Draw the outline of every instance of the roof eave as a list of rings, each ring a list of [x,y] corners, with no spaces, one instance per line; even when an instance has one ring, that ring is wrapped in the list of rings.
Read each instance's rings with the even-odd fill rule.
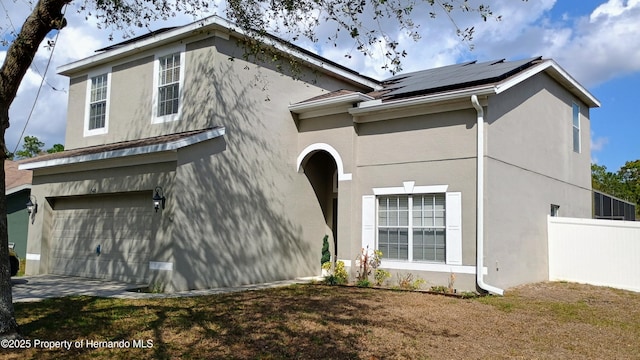
[[[29,190],[33,187],[32,186],[31,184],[24,184],[11,188],[6,189],[6,191],[5,195],[10,195],[25,190]]]
[[[170,151],[174,151],[204,141],[216,138],[225,135],[225,127],[220,127],[182,139],[164,143],[109,151],[100,152],[92,154],[80,155],[73,156],[22,164],[18,165],[20,170],[30,170],[55,167],[64,165],[84,163],[96,161],[121,158],[138,155],[142,155]]]
[[[496,86],[496,93],[498,94],[505,91],[518,84],[536,75],[541,72],[545,72],[558,82],[569,91],[579,98],[587,105],[591,108],[601,106],[599,100],[578,82],[556,63],[555,61],[548,59],[520,73],[497,85]]]
[[[296,114],[300,114],[329,107],[333,107],[341,105],[346,105],[358,103],[365,101],[375,100],[374,98],[368,95],[358,92],[357,93],[347,94],[333,97],[310,101],[289,105],[288,110]]]
[[[206,31],[217,31],[227,37],[232,33],[247,37],[251,36],[264,43],[276,49],[301,60],[322,71],[344,79],[352,83],[375,90],[383,88],[379,82],[335,64],[319,56],[296,49],[293,45],[287,46],[284,40],[278,41],[266,36],[260,36],[256,37],[247,33],[229,21],[215,15],[169,31],[114,49],[108,50],[104,52],[75,62],[60,66],[57,70],[59,74],[69,76],[109,62],[166,44],[181,40]]]
[[[365,116],[374,112],[391,110],[399,108],[443,102],[457,100],[465,98],[470,98],[471,95],[484,96],[496,94],[495,85],[486,85],[482,86],[426,95],[417,97],[396,100],[384,102],[378,99],[359,103],[358,107],[348,110],[354,116]],[[469,100],[469,107],[473,106]]]

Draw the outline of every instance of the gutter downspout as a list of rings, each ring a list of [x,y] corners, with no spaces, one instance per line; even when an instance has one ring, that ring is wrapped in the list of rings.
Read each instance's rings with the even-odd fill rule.
[[[477,207],[476,212],[477,240],[476,278],[477,286],[485,291],[502,296],[504,294],[504,290],[485,283],[483,278],[484,236],[484,160],[484,111],[478,100],[477,96],[474,93],[471,97],[472,106],[477,110]]]

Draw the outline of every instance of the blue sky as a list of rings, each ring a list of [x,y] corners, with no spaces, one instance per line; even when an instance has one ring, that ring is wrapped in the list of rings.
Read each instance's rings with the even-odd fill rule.
[[[476,30],[472,51],[456,37],[452,23],[443,15],[434,20],[417,12],[416,20],[421,26],[422,39],[417,43],[390,26],[386,31],[397,35],[400,43],[409,53],[403,64],[406,72],[472,60],[482,61],[505,58],[511,60],[539,56],[555,60],[600,100],[602,107],[591,111],[591,128],[592,160],[614,172],[627,161],[640,159],[640,143],[637,139],[640,128],[640,112],[635,109],[640,79],[640,0],[531,0],[524,2],[517,0],[469,0],[490,4],[494,13],[502,15],[503,20],[482,22],[478,17],[471,14],[455,13],[455,23],[462,28],[474,26]],[[98,29],[92,19],[86,20],[75,8],[80,1],[75,0],[67,11],[68,26],[62,31],[53,55],[43,47],[36,56],[32,69],[28,72],[10,111],[11,125],[7,132],[7,145],[11,152],[17,147],[20,134],[26,126],[25,135],[35,135],[49,147],[56,143],[64,143],[68,79],[55,73],[56,67],[91,55],[94,50],[111,44],[108,31]],[[321,55],[350,67],[366,75],[381,79],[390,76],[382,68],[382,54],[365,57],[354,52],[351,39],[340,39],[336,47],[326,43],[297,43],[317,52]],[[6,30],[12,26],[19,27],[30,11],[29,0],[3,1],[0,10],[0,36],[7,37]],[[27,121],[43,72],[51,55],[51,62],[46,81],[28,124]],[[171,20],[152,24],[152,29],[190,23],[194,18],[182,16]],[[319,39],[325,38],[333,28],[329,25],[318,27]],[[0,46],[0,62],[4,61],[5,49]],[[120,41],[121,37],[115,32],[113,41]]]

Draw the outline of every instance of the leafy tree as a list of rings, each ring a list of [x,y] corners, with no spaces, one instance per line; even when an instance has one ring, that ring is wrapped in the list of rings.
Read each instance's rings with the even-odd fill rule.
[[[591,164],[592,178],[592,188],[599,191],[622,199],[622,180],[618,174],[607,171],[606,166]]]
[[[50,153],[55,153],[64,151],[64,146],[61,144],[54,144],[52,147],[52,148],[46,150],[47,153],[52,154]]]
[[[640,203],[640,160],[626,162],[616,173],[609,172],[605,166],[591,164],[592,176],[592,188],[599,191],[633,203],[639,205]],[[640,217],[640,205],[636,207],[636,218]]]
[[[221,3],[227,18],[249,33],[264,33],[267,29],[275,32],[289,34],[294,42],[301,36],[317,43],[317,29],[320,24],[331,23],[336,27],[335,36],[329,38],[336,42],[339,34],[346,34],[354,40],[359,51],[366,55],[371,53],[374,48],[384,47],[389,69],[393,72],[401,70],[401,60],[406,54],[397,41],[381,27],[369,28],[365,25],[365,20],[403,30],[410,38],[419,39],[418,25],[413,20],[418,16],[434,17],[440,9],[449,19],[454,11],[476,13],[485,20],[493,16],[491,9],[483,4],[473,6],[466,0],[423,0],[419,1],[389,0],[355,1],[351,0],[226,0]],[[174,16],[177,12],[196,15],[209,9],[210,0],[183,0],[167,1],[145,0],[38,0],[34,5],[33,10],[12,40],[4,36],[0,40],[3,44],[10,43],[4,62],[0,68],[0,148],[5,148],[5,133],[9,125],[9,109],[17,93],[18,88],[33,60],[38,48],[49,32],[62,30],[68,24],[62,12],[68,4],[78,4],[79,10],[97,19],[99,27],[131,33],[130,28],[146,28],[152,21],[165,19]],[[8,262],[0,261],[0,336],[9,337],[18,335],[18,329],[13,310]],[[8,250],[4,169],[0,171],[0,259],[8,258]],[[457,29],[458,34],[465,40],[471,40],[474,28]]]
[[[25,136],[23,141],[22,150],[18,150],[15,155],[19,158],[29,158],[34,157],[43,152],[42,148],[46,145],[37,138],[38,137],[32,136]]]
[[[622,179],[622,192],[625,196],[623,198],[627,200],[636,204],[640,204],[640,160],[626,162],[624,166],[622,166],[617,175]],[[635,213],[640,214],[638,206]]]

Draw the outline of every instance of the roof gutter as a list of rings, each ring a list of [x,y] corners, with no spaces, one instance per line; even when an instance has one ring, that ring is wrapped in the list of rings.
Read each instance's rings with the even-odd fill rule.
[[[504,290],[485,283],[483,278],[484,272],[484,182],[484,111],[478,100],[477,94],[471,95],[471,102],[477,113],[477,203],[476,215],[477,239],[476,249],[477,253],[476,266],[476,281],[479,288],[488,292],[503,296]]]
[[[404,108],[411,106],[417,106],[462,99],[466,98],[471,95],[491,95],[496,93],[496,89],[494,85],[486,85],[484,86],[451,91],[418,97],[385,102],[379,99],[375,100],[360,102],[356,108],[349,109],[349,113],[355,116],[364,116],[376,112],[394,110]]]
[[[299,114],[309,111],[316,110],[331,106],[350,105],[364,101],[371,101],[375,98],[357,91],[356,93],[347,94],[339,96],[294,104],[290,105],[288,107],[291,112]]]

